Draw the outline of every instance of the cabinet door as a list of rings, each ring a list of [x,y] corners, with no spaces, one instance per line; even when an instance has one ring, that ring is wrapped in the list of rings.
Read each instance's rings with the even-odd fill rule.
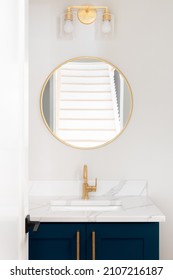
[[[74,260],[78,258],[85,259],[86,254],[85,247],[81,245],[86,243],[85,236],[85,225],[78,223],[41,223],[39,228],[37,232],[30,231],[29,236],[29,259],[32,260]]]
[[[94,223],[87,225],[87,238],[88,242],[87,249],[87,258],[92,259],[95,253],[95,259],[100,260],[150,260],[159,259],[159,223]]]

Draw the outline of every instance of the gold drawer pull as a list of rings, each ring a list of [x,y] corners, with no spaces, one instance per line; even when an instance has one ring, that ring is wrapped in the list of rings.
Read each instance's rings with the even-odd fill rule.
[[[76,234],[76,259],[79,260],[80,260],[80,231],[77,231]]]
[[[96,245],[95,241],[96,235],[94,230],[92,233],[92,260],[95,260],[96,258]]]

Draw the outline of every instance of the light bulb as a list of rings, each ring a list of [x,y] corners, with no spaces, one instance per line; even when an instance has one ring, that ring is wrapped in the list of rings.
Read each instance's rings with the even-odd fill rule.
[[[66,33],[72,33],[74,28],[73,23],[71,20],[66,20],[64,27],[65,34]]]
[[[111,24],[109,20],[105,20],[104,22],[103,20],[102,28],[102,32],[106,34],[111,32]]]

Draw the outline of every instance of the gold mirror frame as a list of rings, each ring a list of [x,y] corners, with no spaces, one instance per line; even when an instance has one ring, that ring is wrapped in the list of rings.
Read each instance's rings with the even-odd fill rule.
[[[115,141],[124,131],[128,125],[131,118],[132,113],[133,109],[133,96],[131,88],[129,83],[126,77],[125,76],[118,67],[111,63],[106,60],[97,57],[87,56],[83,56],[79,57],[76,57],[66,61],[60,64],[60,65],[53,69],[53,71],[49,74],[44,83],[41,91],[40,98],[40,112],[45,125],[51,134],[59,141],[67,146],[78,149],[83,150],[91,150],[103,147]],[[43,101],[42,103],[44,91],[47,84],[53,73],[65,64],[75,61],[83,59],[97,60],[101,62],[104,62],[115,68],[115,69],[124,79],[127,85],[129,91],[130,97],[130,110],[129,114],[128,119],[123,128],[115,137],[108,141],[103,144],[93,147],[78,147],[70,144],[64,141],[60,138],[50,129],[49,125],[48,125],[43,112],[43,105],[42,107]]]

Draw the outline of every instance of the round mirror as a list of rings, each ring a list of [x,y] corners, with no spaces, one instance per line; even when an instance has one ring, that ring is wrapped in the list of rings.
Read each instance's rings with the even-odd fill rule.
[[[112,64],[99,58],[87,57],[80,57],[68,61],[60,65],[49,75],[44,84],[42,89],[40,101],[41,114],[46,125],[49,130],[57,139],[66,144],[76,148],[90,149],[102,146],[112,141],[122,133],[129,121],[132,111],[132,93],[128,81],[119,69]]]

